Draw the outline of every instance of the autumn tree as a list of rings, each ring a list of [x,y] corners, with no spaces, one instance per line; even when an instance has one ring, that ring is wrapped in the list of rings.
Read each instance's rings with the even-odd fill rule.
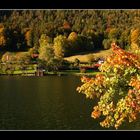
[[[25,32],[25,38],[27,45],[27,46],[32,47],[33,47],[33,31],[31,29],[27,28]]]
[[[68,37],[69,42],[70,41],[74,41],[73,42],[77,40],[78,36],[76,32],[71,32]]]
[[[93,43],[92,51],[97,50],[103,49],[103,44],[105,45],[105,48],[107,48],[109,40],[113,40],[117,41],[122,48],[126,48],[131,44],[134,48],[139,46],[139,28],[140,14],[139,10],[13,10],[15,11],[9,10],[1,10],[0,13],[1,16],[0,19],[2,25],[1,27],[0,40],[1,48],[12,51],[20,51],[27,50],[31,47],[35,47],[39,50],[39,41],[41,34],[45,34],[53,39],[60,35],[67,36],[69,41],[71,35],[74,37],[71,33],[76,33],[79,39],[80,36],[83,36],[81,43],[71,43],[67,46],[70,46],[68,55],[72,55],[75,50],[75,53],[81,51],[79,48],[83,48],[83,46],[89,49],[90,43]],[[22,31],[27,28],[26,32]],[[104,44],[103,42],[104,38],[105,39]],[[71,49],[72,45],[73,47],[72,51]],[[130,39],[128,38],[130,34]],[[78,48],[77,50],[74,48]],[[131,29],[131,34],[130,32]]]
[[[39,41],[40,45],[39,52],[39,65],[44,67],[46,70],[51,71],[55,71],[59,69],[62,65],[63,60],[59,57],[55,57],[53,46],[51,38],[44,34],[42,34],[40,39]]]
[[[78,92],[85,94],[87,98],[96,99],[97,103],[93,108],[93,112],[91,113],[91,117],[95,119],[100,117],[101,119],[100,125],[107,128],[111,127],[115,127],[117,130],[121,125],[121,124],[127,121],[132,122],[136,120],[140,114],[140,58],[139,56],[132,53],[126,51],[122,49],[113,43],[112,46],[112,51],[113,53],[109,56],[107,58],[105,62],[101,65],[100,69],[101,73],[96,75],[95,77],[90,78],[86,77],[82,77],[81,80],[83,83],[83,85],[77,88]]]
[[[53,45],[55,56],[59,58],[63,58],[65,56],[67,45],[67,38],[64,36],[60,35],[54,38],[54,47]]]
[[[4,26],[1,22],[0,27],[0,46],[2,46],[2,47],[6,45],[6,41],[5,30]]]
[[[139,43],[140,33],[140,29],[138,28],[131,30],[131,37],[130,35],[131,39],[131,49],[135,50],[139,48],[140,42]]]
[[[53,49],[51,44],[49,43],[51,43],[51,39],[47,36],[44,34],[42,34],[40,40],[39,41],[40,45],[39,50],[39,59],[43,60],[44,61],[48,61],[53,57],[54,57]]]
[[[71,27],[70,23],[66,20],[63,22],[63,26],[59,28],[60,33],[66,36],[68,36],[71,31]]]

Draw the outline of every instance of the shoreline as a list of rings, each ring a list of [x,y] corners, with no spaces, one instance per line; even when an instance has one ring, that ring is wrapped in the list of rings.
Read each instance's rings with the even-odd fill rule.
[[[5,73],[1,73],[0,76],[26,76],[30,77],[31,76],[38,77],[51,76],[51,75],[54,76],[65,76],[69,75],[82,76],[93,76],[99,73],[102,73],[99,71],[87,72],[83,73],[76,71],[78,72],[72,71],[60,71],[56,72],[45,72],[43,75],[39,76],[34,73],[26,73],[22,72],[18,73],[11,73],[7,74]]]

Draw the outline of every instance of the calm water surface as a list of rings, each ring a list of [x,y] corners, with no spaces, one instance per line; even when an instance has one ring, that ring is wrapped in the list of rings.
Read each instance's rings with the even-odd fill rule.
[[[99,120],[93,120],[90,116],[93,106],[94,102],[91,100],[85,98],[85,96],[76,92],[76,87],[81,84],[80,81],[80,77],[72,76],[57,76],[35,77],[20,77],[12,76],[14,77],[6,76],[1,76],[0,79],[0,130],[59,130],[101,130],[103,129],[99,124]],[[123,125],[120,129],[140,129],[140,122],[138,121],[127,125]]]

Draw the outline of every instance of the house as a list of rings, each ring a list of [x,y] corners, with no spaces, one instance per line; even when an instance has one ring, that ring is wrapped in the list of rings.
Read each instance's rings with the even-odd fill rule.
[[[96,63],[100,64],[104,63],[104,60],[100,60]]]
[[[86,65],[79,67],[80,69],[80,71],[85,71],[86,73],[86,70],[98,70],[98,69],[101,65],[102,64],[104,63],[104,59],[100,58],[96,63],[91,66],[92,65],[87,65],[86,67]]]

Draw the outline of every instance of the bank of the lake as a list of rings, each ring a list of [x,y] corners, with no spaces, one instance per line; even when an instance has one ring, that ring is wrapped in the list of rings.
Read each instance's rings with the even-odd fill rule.
[[[56,72],[52,71],[47,71],[43,72],[43,75],[41,76],[54,75],[60,76],[65,75],[71,75],[80,76],[85,75],[90,76],[95,75],[102,72],[97,71],[89,70],[83,73],[79,71],[81,70],[64,70],[62,71],[54,71]],[[2,72],[4,73],[1,72],[1,75],[8,75],[15,76],[13,75],[26,76],[38,76],[36,74],[36,70],[17,70],[19,71],[14,71],[10,73],[6,73]]]
[[[66,71],[52,72],[46,72],[45,75],[59,75],[57,76],[66,75],[71,75],[80,76],[85,75],[90,76],[95,75],[99,73],[102,73],[100,72],[92,71],[88,71],[84,73],[83,73],[78,70],[64,70]]]

